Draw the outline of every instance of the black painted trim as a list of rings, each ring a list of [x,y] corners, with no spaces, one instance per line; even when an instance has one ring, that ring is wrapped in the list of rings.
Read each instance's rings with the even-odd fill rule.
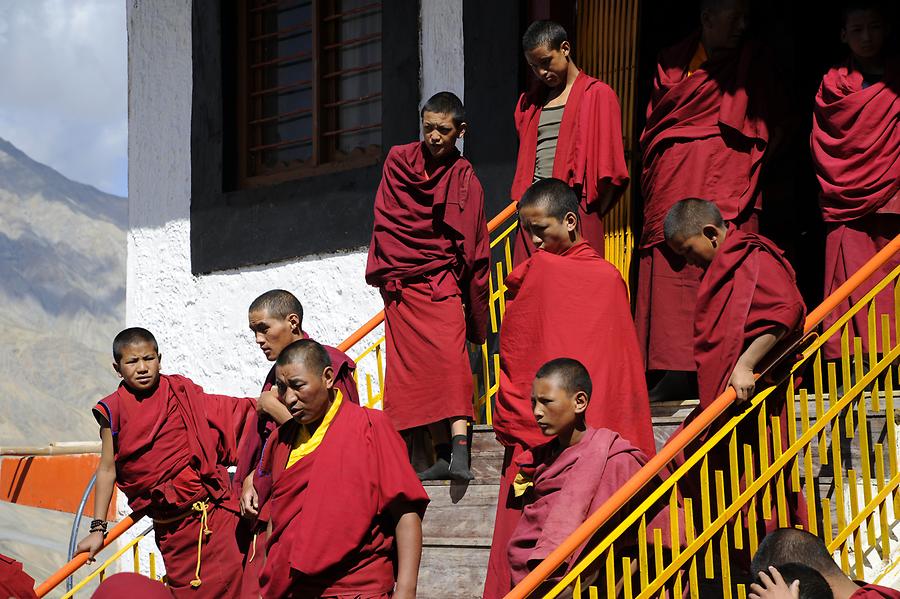
[[[515,169],[518,141],[514,126],[513,113],[520,89],[522,54],[520,50],[524,10],[521,2],[486,2],[482,0],[463,0],[465,103],[469,127],[465,140],[465,155],[472,163],[485,191],[485,210],[489,218],[501,211],[510,201],[509,192]]]
[[[223,36],[232,34],[233,16],[227,12],[232,4],[218,0],[194,0],[192,11],[193,33],[193,95],[191,125],[191,265],[194,274],[267,263],[318,253],[333,252],[367,245],[371,234],[374,194],[381,175],[381,164],[253,189],[226,192],[225,181],[230,180],[234,167],[233,160],[225,153],[225,142],[233,140],[229,112],[232,108],[223,101],[231,93],[227,54],[235,45]],[[417,138],[419,126],[419,3],[407,0],[384,0],[382,22],[383,89],[382,142],[384,149]]]

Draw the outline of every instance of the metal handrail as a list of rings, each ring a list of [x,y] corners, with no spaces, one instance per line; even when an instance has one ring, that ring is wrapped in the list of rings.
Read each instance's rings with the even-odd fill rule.
[[[75,516],[70,534],[67,557],[71,560],[75,555],[75,551],[77,543],[77,537],[85,506],[88,498],[96,483],[96,472],[91,478],[85,489]],[[66,590],[71,592],[73,584],[73,576],[66,577]]]
[[[525,599],[562,565],[569,556],[585,543],[619,510],[662,471],[667,465],[726,411],[736,399],[736,391],[731,386],[674,437],[630,479],[604,502],[598,509],[506,595],[504,599]],[[900,235],[898,235],[807,316],[804,325],[804,335],[814,331],[828,314],[849,298],[850,294],[887,263],[889,259],[900,252]]]
[[[10,446],[4,447],[0,446],[0,456],[20,456],[24,457],[31,456],[81,455],[86,454],[99,454],[101,451],[101,442],[59,442],[43,446]]]

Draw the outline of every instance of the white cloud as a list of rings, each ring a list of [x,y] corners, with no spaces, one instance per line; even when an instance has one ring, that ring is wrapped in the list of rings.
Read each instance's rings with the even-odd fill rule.
[[[71,179],[93,185],[105,191],[122,195],[127,194],[127,45],[125,0],[0,0],[0,136],[11,142],[35,160],[47,164]]]

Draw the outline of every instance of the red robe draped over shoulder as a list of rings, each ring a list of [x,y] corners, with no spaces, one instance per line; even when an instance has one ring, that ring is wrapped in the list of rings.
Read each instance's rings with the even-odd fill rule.
[[[5,599],[8,597],[15,599],[38,599],[34,590],[34,579],[25,572],[21,563],[0,553],[0,595]]]
[[[393,511],[413,511],[423,516],[429,499],[408,460],[406,446],[383,413],[343,402],[318,448],[286,469],[287,461],[299,426],[294,420],[281,426],[266,449],[261,467],[271,472],[273,483],[271,500],[272,532],[269,542],[267,560],[261,581],[263,598],[310,598],[324,596],[353,597],[388,596],[395,584],[396,554]]]
[[[171,590],[176,596],[207,597],[238,597],[240,590],[241,557],[235,536],[237,521],[237,500],[232,494],[227,467],[236,464],[238,436],[250,414],[255,412],[254,400],[207,394],[188,378],[178,375],[161,375],[157,389],[147,398],[139,398],[123,385],[96,405],[93,411],[99,423],[109,425],[114,439],[117,485],[128,498],[131,509],[144,512],[153,517],[157,543],[163,556]],[[201,563],[201,585],[195,589],[189,584],[195,576],[200,518],[197,512],[186,513],[194,502],[207,500],[211,502],[208,527],[214,533],[204,536]]]
[[[681,199],[693,197],[714,201],[726,220],[752,232],[757,230],[756,212],[761,205],[759,176],[769,139],[768,113],[778,111],[769,105],[775,103],[764,83],[766,74],[761,72],[759,53],[751,42],[723,59],[708,60],[693,72],[689,70],[700,43],[698,34],[660,53],[647,114],[647,122],[640,139],[642,154],[641,188],[644,199],[644,217],[642,235],[638,245],[639,269],[635,315],[639,342],[648,370],[693,370],[689,344],[693,328],[691,317],[700,275],[699,271],[668,251],[664,244],[663,222],[670,208]]]
[[[490,249],[484,210],[483,190],[470,163],[456,152],[429,173],[425,173],[425,146],[420,141],[391,148],[385,160],[383,175],[375,199],[373,231],[366,272],[366,282],[380,288],[385,302],[385,321],[387,345],[387,371],[385,376],[384,409],[399,431],[449,418],[472,416],[472,378],[465,342],[483,343],[486,333]]]
[[[604,208],[608,210],[618,199],[629,180],[624,154],[620,105],[615,93],[606,83],[587,75],[582,70],[574,82],[563,111],[554,159],[552,176],[565,182],[579,194],[582,235],[600,255],[604,256],[604,233],[600,201],[611,187],[615,189],[614,201]],[[516,169],[511,189],[511,200],[518,201],[534,181],[538,129],[542,108],[546,101],[548,89],[541,84],[532,91],[520,95],[514,115],[519,141]],[[527,235],[518,234],[515,247],[515,265],[534,253],[535,248]]]
[[[523,512],[508,547],[512,584],[518,584],[538,563],[544,559],[648,461],[646,455],[616,433],[607,429],[587,429],[579,443],[560,451],[556,439],[550,442],[523,453],[516,462],[521,473],[532,473],[533,488],[526,492]],[[669,534],[668,507],[654,510],[648,525],[648,540],[653,540],[653,528],[661,528],[664,532],[664,542],[668,543]],[[554,584],[572,567],[583,550],[583,546],[567,560],[565,569],[557,572],[550,582]],[[620,523],[614,519],[604,525],[611,530]],[[633,535],[623,535],[623,539],[636,543]],[[630,545],[619,545],[616,552],[626,548]],[[625,515],[630,512],[624,508],[619,514]]]
[[[531,408],[531,389],[535,373],[547,361],[561,357],[575,358],[585,365],[592,379],[593,391],[586,415],[588,426],[614,430],[650,456],[656,454],[646,387],[624,283],[618,271],[582,240],[560,256],[539,250],[527,261],[513,270],[507,278],[506,310],[500,334],[500,388],[494,413],[493,425],[498,440],[506,446],[519,445],[528,448],[547,442],[535,421]]]
[[[783,327],[789,334],[802,332],[806,309],[796,284],[796,274],[781,250],[765,237],[730,228],[714,259],[704,274],[700,285],[695,315],[694,342],[694,354],[697,366],[701,408],[708,407],[727,387],[727,382],[740,356],[753,340],[777,326]]]
[[[254,598],[259,597],[259,579],[264,561],[265,545],[265,536],[269,519],[269,505],[267,501],[271,491],[272,479],[267,474],[256,471],[253,483],[258,496],[259,516],[255,519],[242,519],[238,526],[238,543],[244,559],[243,597]],[[233,478],[233,495],[240,499],[244,479],[257,468],[263,453],[263,449],[271,434],[277,427],[275,421],[265,415],[254,413],[249,416],[246,426],[249,432],[241,438],[238,450],[237,468]],[[355,363],[343,352],[331,346],[323,346],[328,354],[335,374],[335,388],[340,390],[345,401],[349,401],[355,404],[359,403],[357,383],[354,379]],[[261,393],[270,390],[275,384],[275,366],[273,365],[265,378]],[[310,337],[304,332],[304,338]]]
[[[900,591],[885,587],[872,584],[858,583],[862,585],[859,589],[850,596],[850,599],[900,599]]]
[[[820,203],[827,229],[826,240],[825,294],[830,295],[900,232],[900,59],[889,63],[882,81],[867,85],[862,74],[848,61],[829,70],[824,77],[816,98],[811,139],[811,150],[821,190]],[[900,256],[896,256],[850,296],[842,307],[828,314],[823,324],[826,329],[900,263]],[[853,337],[861,337],[863,349],[867,356],[869,345],[867,311],[863,308],[849,322]],[[889,289],[876,296],[877,314],[888,314],[894,331],[893,297]],[[840,358],[840,335],[834,335],[825,345],[826,359]]]
[[[582,240],[559,256],[540,250],[514,269],[507,278],[506,308],[500,336],[500,388],[493,415],[493,427],[498,440],[507,447],[503,470],[484,597],[490,599],[502,597],[508,589],[507,542],[520,516],[520,508],[511,496],[511,483],[515,475],[514,462],[521,451],[547,442],[533,418],[530,399],[534,374],[547,361],[561,357],[575,358],[585,365],[592,379],[593,391],[586,415],[588,427],[612,429],[648,455],[656,453],[645,380],[624,282],[618,271]]]
[[[766,238],[729,227],[726,237],[703,276],[699,290],[695,316],[694,352],[699,382],[700,405],[692,411],[672,437],[677,434],[724,391],[740,356],[755,339],[781,326],[788,331],[783,343],[798,339],[802,331],[806,310],[795,281],[795,273],[779,248]],[[781,419],[781,448],[789,447],[784,388],[773,392],[765,402],[767,424],[773,416]],[[756,416],[743,419],[736,428],[737,446],[750,445],[754,457],[761,454]],[[787,524],[807,526],[806,504],[801,493],[786,489]],[[746,510],[755,509],[758,538],[779,527],[779,517],[777,508],[767,514],[760,510],[761,501],[757,501],[754,508],[743,509],[744,526],[750,526]],[[721,442],[709,452],[709,480],[714,480],[715,469],[727,475],[732,471],[727,445]],[[735,413],[728,411],[685,449],[683,456],[697,452],[709,435],[730,420]],[[699,468],[694,467],[686,476],[681,487],[682,491],[700,501],[702,484]],[[733,557],[749,568],[751,555],[746,547]],[[744,461],[739,460],[737,473],[740,479],[739,492],[745,490]],[[759,491],[759,498],[765,492],[775,495],[777,491],[774,478],[769,486]],[[769,456],[774,455],[774,444],[770,434],[767,438]],[[730,487],[726,484],[725,505],[733,500]],[[760,465],[757,461],[753,471],[760,472]]]

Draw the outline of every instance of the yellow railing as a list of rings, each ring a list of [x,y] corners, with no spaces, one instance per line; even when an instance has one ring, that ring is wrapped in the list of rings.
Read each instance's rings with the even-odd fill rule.
[[[746,567],[766,529],[794,525],[788,514],[808,511],[808,531],[821,536],[846,572],[855,578],[880,577],[896,565],[892,558],[897,552],[897,519],[900,514],[900,480],[895,409],[900,341],[900,265],[847,311],[839,307],[850,292],[867,280],[862,276],[853,278],[807,318],[807,337],[796,347],[803,357],[777,376],[778,365],[770,371],[771,380],[745,406],[733,406],[734,392],[730,389],[674,439],[506,598],[515,599],[531,596],[554,597],[568,590],[576,597],[634,597],[681,596],[686,589],[692,598],[700,597],[703,585],[718,585],[723,597],[747,598]],[[862,310],[867,315],[869,346],[864,353],[861,339],[850,334],[850,319]],[[900,235],[862,270],[871,275],[892,256],[900,254]],[[843,349],[838,361],[824,360],[823,345],[838,335]],[[893,315],[876,313],[875,296],[881,293],[893,294]],[[546,580],[588,542],[567,574],[555,584]],[[839,321],[818,335],[814,332],[828,311],[839,311]],[[666,466],[681,463],[662,484],[656,477]],[[666,506],[669,516],[652,528],[650,521]],[[703,443],[694,439],[712,424]]]
[[[141,573],[140,552],[140,543],[153,528],[150,526],[136,537],[117,551],[93,571],[85,578],[77,583],[71,590],[62,595],[61,599],[69,599],[75,595],[75,593],[81,590],[95,580],[102,582],[105,578],[107,569],[120,558],[130,551],[132,555],[133,565],[133,571],[137,573]],[[154,580],[160,580],[157,576],[155,560],[156,554],[151,551],[149,554],[149,577]]]

